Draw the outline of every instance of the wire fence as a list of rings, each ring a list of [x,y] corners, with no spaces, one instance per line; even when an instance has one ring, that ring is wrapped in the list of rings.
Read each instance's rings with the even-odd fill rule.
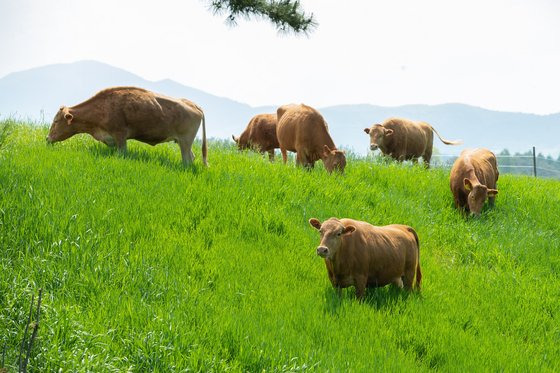
[[[523,175],[527,175],[537,177],[560,179],[560,157],[557,161],[550,156],[546,157],[541,154],[537,154],[534,146],[532,150],[522,154],[508,154],[503,151],[501,153],[495,152],[500,173],[505,173]],[[435,154],[432,158],[431,167],[451,168],[458,155],[442,154]]]

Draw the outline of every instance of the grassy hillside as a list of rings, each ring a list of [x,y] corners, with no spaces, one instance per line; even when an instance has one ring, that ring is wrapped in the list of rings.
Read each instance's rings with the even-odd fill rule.
[[[211,143],[209,154],[210,169],[201,167],[199,146],[195,146],[196,166],[186,170],[181,167],[178,147],[174,143],[151,147],[131,140],[129,156],[123,157],[84,135],[50,147],[45,145],[46,130],[17,126],[0,152],[0,347],[7,345],[6,365],[15,366],[32,294],[44,288],[41,327],[30,365],[36,371],[70,370],[197,371],[293,371],[297,370],[338,371],[472,370],[556,371],[560,370],[560,228],[558,222],[560,182],[504,175],[499,181],[496,208],[483,213],[479,219],[464,219],[453,207],[446,171],[350,159],[345,175],[328,175],[321,166],[310,172],[266,160],[254,153],[240,153],[227,144]],[[339,300],[328,280],[323,260],[314,254],[320,237],[306,222],[313,216],[323,220],[332,216],[356,218],[378,225],[401,223],[413,226],[419,234],[423,284],[421,294],[408,294],[389,288],[370,290],[364,303],[355,300],[353,289],[346,290]]]

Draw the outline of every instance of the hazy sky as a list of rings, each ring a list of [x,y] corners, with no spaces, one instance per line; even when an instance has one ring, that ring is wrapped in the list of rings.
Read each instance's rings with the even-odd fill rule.
[[[97,60],[122,68],[151,80],[170,78],[186,85],[253,105],[303,102],[319,107],[336,104],[367,103],[380,105],[425,104],[460,102],[497,110],[542,113],[560,112],[560,1],[552,0],[302,0],[305,10],[315,14],[320,26],[308,36],[278,35],[272,25],[264,21],[239,21],[238,26],[230,27],[224,23],[225,16],[214,16],[207,8],[208,1],[194,0],[0,0],[0,77],[9,73],[47,64],[85,60]]]

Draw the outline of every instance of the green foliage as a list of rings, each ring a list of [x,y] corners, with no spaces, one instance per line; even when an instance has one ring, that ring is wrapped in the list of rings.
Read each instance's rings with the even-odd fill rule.
[[[560,250],[560,229],[557,220],[560,190],[558,181],[503,175],[495,208],[485,210],[479,219],[466,219],[452,207],[447,171],[350,158],[345,175],[328,175],[321,165],[309,172],[280,162],[271,163],[256,153],[241,153],[226,143],[211,142],[209,151],[210,169],[201,166],[199,145],[193,146],[198,158],[193,168],[182,169],[177,144],[164,144],[152,147],[131,140],[128,155],[124,157],[84,135],[50,147],[44,144],[46,130],[17,125],[0,167],[0,346],[7,344],[6,364],[14,368],[32,293],[44,288],[40,330],[29,367],[34,371],[225,371],[413,371],[436,369],[444,371],[558,371],[560,367]],[[401,223],[413,226],[420,235],[423,292],[408,294],[388,287],[369,291],[363,304],[355,300],[353,289],[345,290],[340,300],[331,287],[322,260],[314,254],[320,237],[306,222],[311,216],[324,220],[332,216],[358,218],[378,225]]]
[[[212,0],[210,6],[215,13],[224,13],[228,14],[227,19],[230,23],[235,24],[238,17],[250,18],[252,16],[262,17],[267,19],[275,25],[279,31],[284,32],[289,31],[306,34],[315,28],[317,24],[312,14],[307,15],[302,9],[299,1],[289,0],[280,0],[276,1],[262,0]]]
[[[527,152],[523,153],[516,152],[515,154],[510,156],[507,150],[502,151],[498,157],[498,165],[503,168],[505,172],[525,175],[534,175],[533,158],[532,150],[528,150]],[[560,179],[560,162],[555,160],[549,155],[545,157],[542,153],[536,155],[535,163],[536,161],[537,173],[538,177],[543,177]]]

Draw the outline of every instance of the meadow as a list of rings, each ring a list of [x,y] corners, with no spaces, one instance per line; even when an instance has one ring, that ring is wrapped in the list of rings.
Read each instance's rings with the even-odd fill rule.
[[[249,152],[238,152],[229,142],[210,141],[208,170],[202,166],[199,142],[192,147],[197,157],[194,167],[182,168],[177,144],[147,145],[129,140],[129,153],[123,156],[83,134],[50,147],[45,144],[46,129],[17,123],[0,150],[0,350],[6,345],[5,366],[15,370],[31,296],[43,288],[40,328],[29,365],[32,371],[293,371],[551,371],[560,371],[560,182],[521,176],[500,175],[495,209],[485,209],[480,219],[465,218],[454,209],[446,171],[373,159],[350,159],[344,175],[328,175],[320,163],[310,172]],[[407,293],[390,287],[368,290],[364,303],[356,300],[353,288],[345,289],[339,299],[328,280],[323,260],[314,253],[320,236],[308,223],[310,217],[325,219],[334,216],[365,220],[376,225],[400,223],[414,227],[419,235],[423,280],[421,293]]]

